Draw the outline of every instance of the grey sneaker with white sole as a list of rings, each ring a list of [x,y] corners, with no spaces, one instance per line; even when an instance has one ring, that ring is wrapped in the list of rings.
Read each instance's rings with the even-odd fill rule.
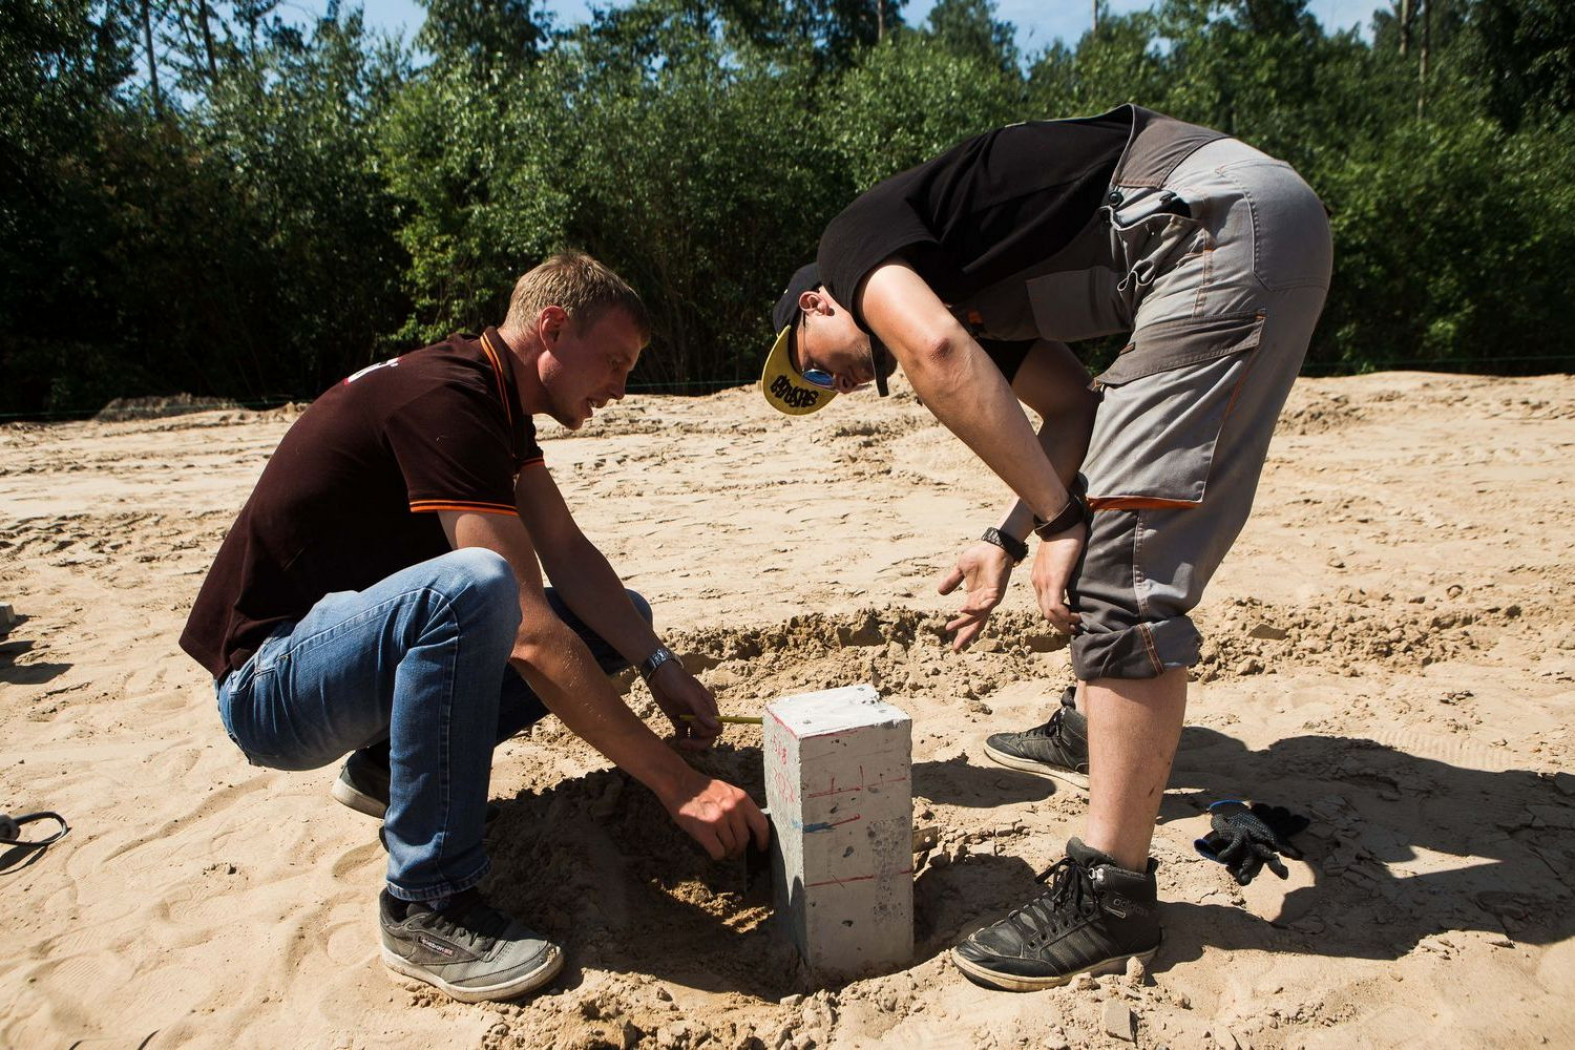
[[[556,977],[564,965],[564,955],[560,947],[489,905],[475,889],[464,891],[437,911],[424,902],[407,902],[394,897],[385,889],[379,898],[383,963],[400,974],[435,986],[456,1000],[469,1003],[512,999],[545,986]]]

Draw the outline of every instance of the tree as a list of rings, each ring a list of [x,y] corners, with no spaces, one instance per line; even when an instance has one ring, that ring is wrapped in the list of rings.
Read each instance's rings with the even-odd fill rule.
[[[991,0],[940,0],[931,10],[928,19],[928,31],[933,40],[956,57],[975,60],[982,65],[997,68],[1005,75],[1015,73],[1020,58],[1015,42],[1015,25],[995,19],[996,4]]]
[[[1526,122],[1542,123],[1575,113],[1575,6],[1563,0],[1479,0],[1471,10],[1465,60],[1471,74],[1486,86],[1488,112],[1503,126],[1513,132]]]
[[[472,67],[506,66],[534,60],[548,35],[549,15],[535,9],[534,0],[420,0],[427,11],[427,16],[415,39],[416,46],[431,53],[441,62],[463,62]]]
[[[56,400],[104,321],[100,307],[104,295],[94,258],[114,208],[105,191],[104,137],[124,113],[117,93],[132,73],[134,29],[118,7],[99,8],[87,0],[17,0],[0,6],[0,325],[6,336],[0,343],[0,412],[36,411]]]

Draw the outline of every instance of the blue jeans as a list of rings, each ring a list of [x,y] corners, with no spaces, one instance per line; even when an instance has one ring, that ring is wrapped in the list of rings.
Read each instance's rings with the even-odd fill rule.
[[[388,749],[391,783],[385,825],[390,893],[405,900],[428,900],[458,893],[479,883],[490,867],[482,841],[493,748],[546,714],[545,706],[508,662],[520,620],[517,585],[507,561],[491,550],[467,547],[402,570],[363,591],[328,593],[301,620],[279,626],[244,666],[220,679],[216,687],[220,715],[229,736],[253,764],[290,771],[320,768],[359,748]],[[550,587],[546,594],[556,614],[584,640],[604,671],[611,673],[628,666],[623,657],[572,614]],[[628,592],[637,609],[649,620],[650,608],[640,595]]]

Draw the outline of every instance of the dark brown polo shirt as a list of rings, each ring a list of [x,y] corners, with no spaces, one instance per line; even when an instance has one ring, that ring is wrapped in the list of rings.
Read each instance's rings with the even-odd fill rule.
[[[286,433],[223,543],[196,600],[179,644],[217,678],[241,666],[279,623],[300,618],[327,593],[361,590],[404,568],[446,553],[450,548],[435,512],[446,510],[515,514],[514,481],[519,469],[542,458],[532,420],[521,409],[502,338],[490,327],[480,338],[463,335],[356,372],[319,397]]]

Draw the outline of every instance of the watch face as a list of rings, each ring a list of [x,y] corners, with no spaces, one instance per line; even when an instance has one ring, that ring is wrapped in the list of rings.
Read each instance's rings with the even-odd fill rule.
[[[660,647],[655,651],[640,665],[640,671],[643,677],[648,679],[652,673],[663,664],[674,658],[672,653],[665,647]]]

